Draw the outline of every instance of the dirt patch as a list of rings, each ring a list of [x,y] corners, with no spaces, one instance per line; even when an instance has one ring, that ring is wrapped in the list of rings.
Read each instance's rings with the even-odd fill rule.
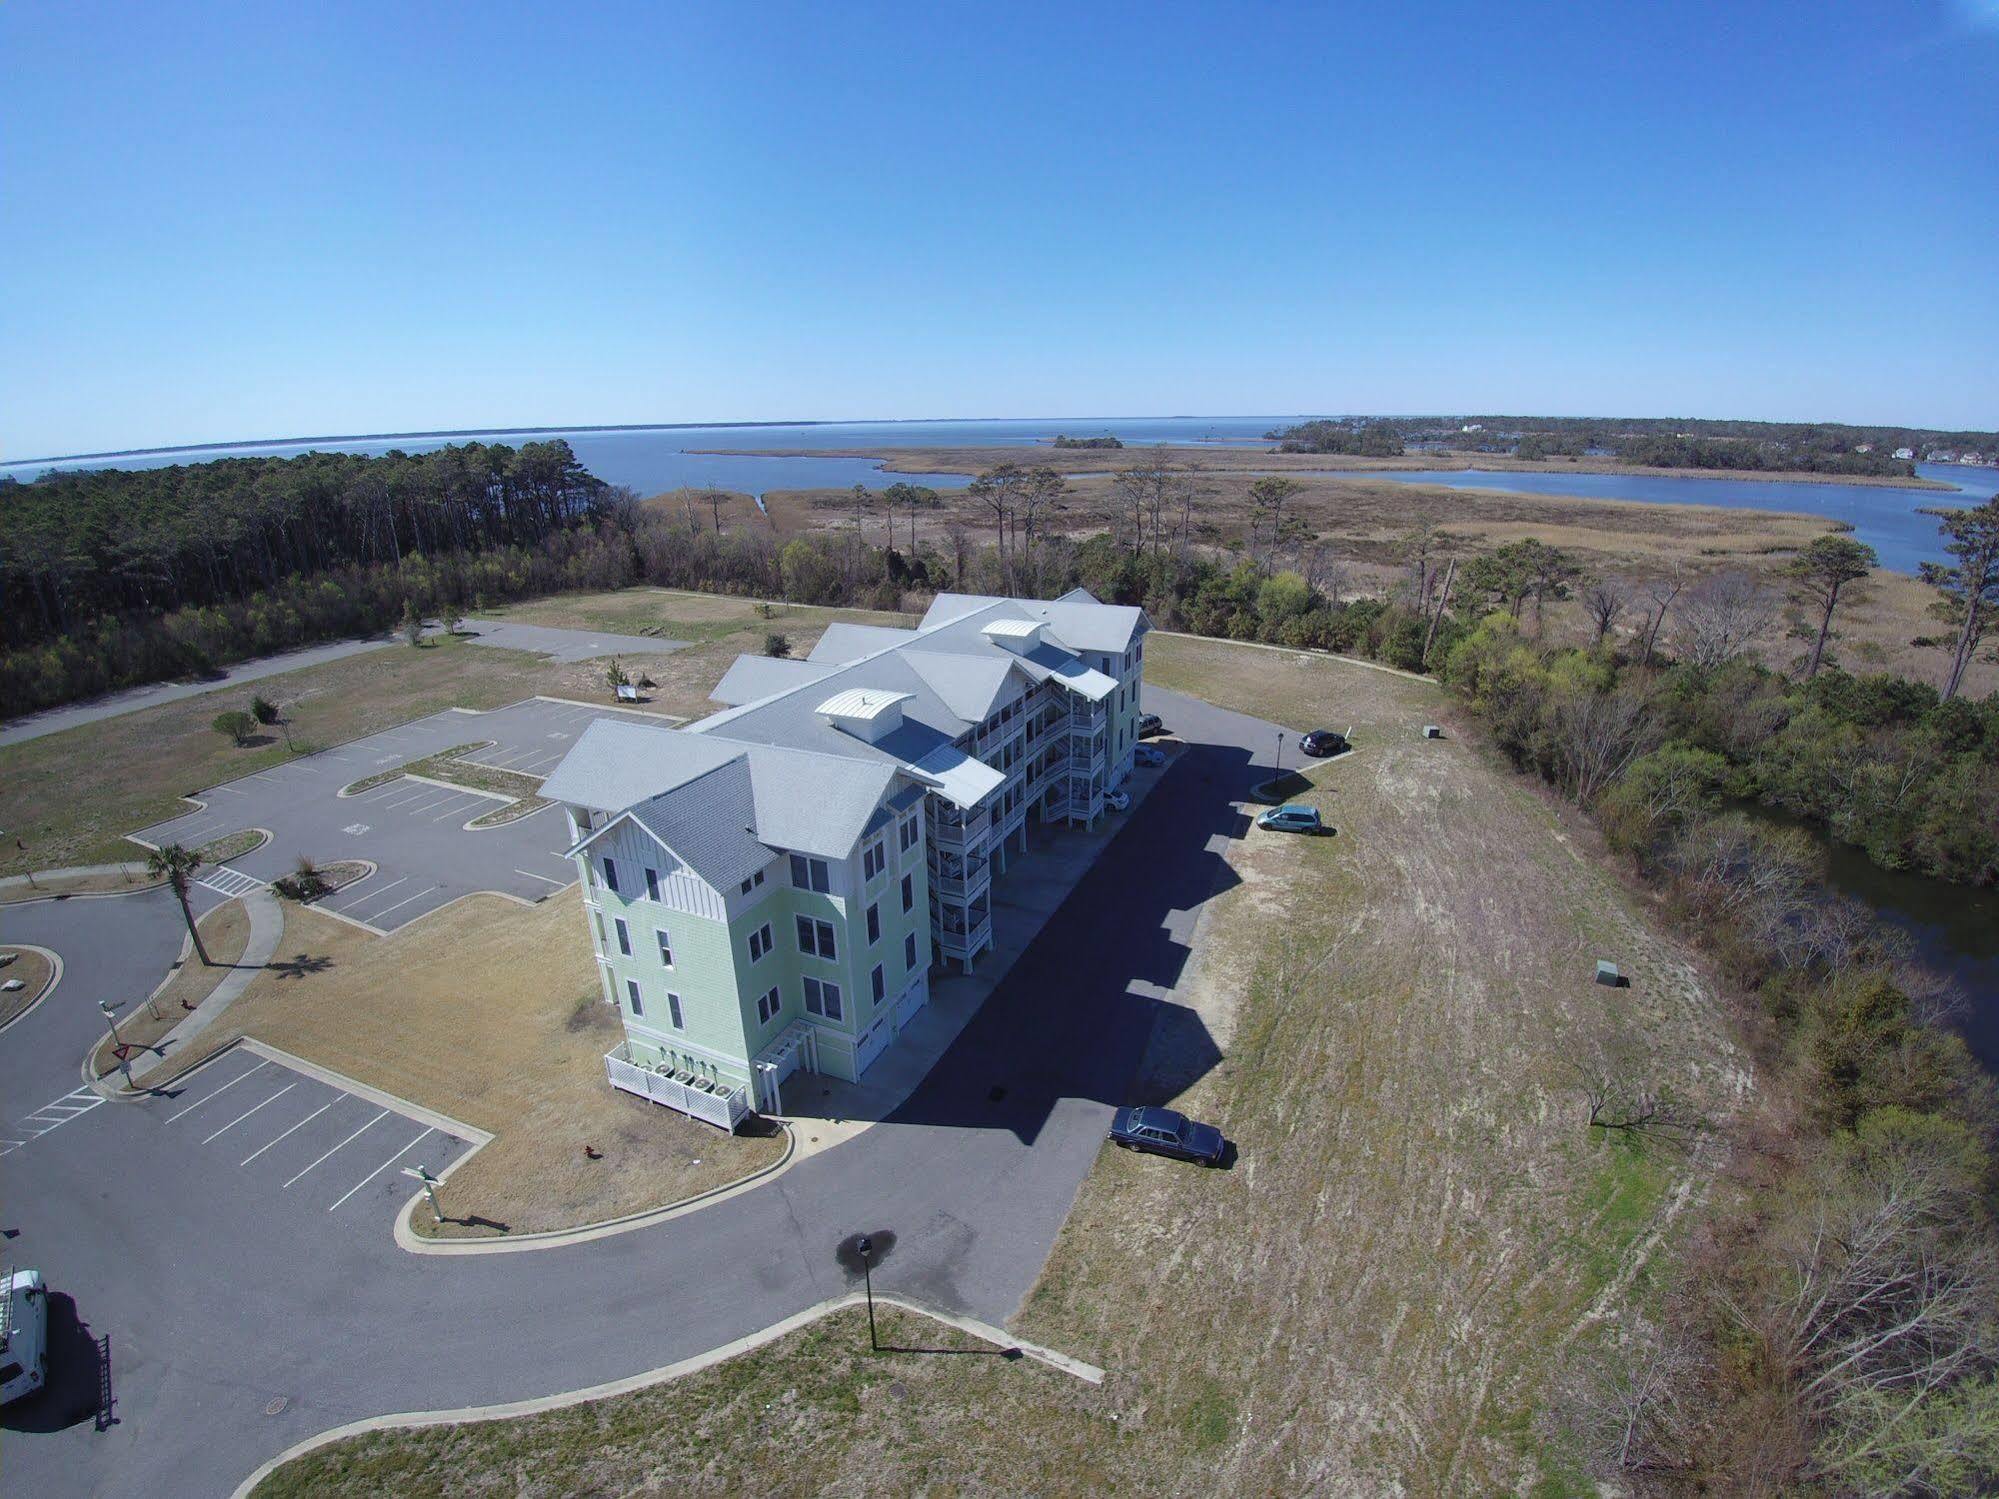
[[[286,906],[284,935],[271,963],[197,1044],[203,1054],[244,1033],[495,1134],[439,1191],[446,1217],[504,1224],[513,1233],[572,1227],[659,1206],[739,1178],[778,1158],[781,1137],[731,1136],[610,1087],[601,1057],[622,1037],[615,1011],[603,1003],[581,911],[572,898],[525,908],[500,896],[473,896],[381,938],[308,908]],[[485,1236],[491,1229],[446,1223],[447,1236]]]
[[[207,999],[242,959],[250,931],[249,914],[242,899],[231,899],[203,915],[198,925],[211,962],[206,965],[189,950],[183,960],[177,961],[163,985],[145,1001],[125,1006],[118,1014],[118,1034],[129,1046],[152,1047]],[[93,1050],[91,1060],[93,1075],[103,1077],[117,1069],[118,1062],[107,1034]]]

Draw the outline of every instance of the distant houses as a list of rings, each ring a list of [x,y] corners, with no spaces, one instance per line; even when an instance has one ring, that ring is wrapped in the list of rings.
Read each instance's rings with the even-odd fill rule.
[[[1894,450],[1893,457],[1898,460],[1912,460],[1915,456],[1913,448],[1904,445]]]

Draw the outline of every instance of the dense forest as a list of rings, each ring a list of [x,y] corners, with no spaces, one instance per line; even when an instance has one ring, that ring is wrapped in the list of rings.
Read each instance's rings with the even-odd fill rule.
[[[1721,470],[1804,472],[1873,477],[1906,477],[1914,473],[1913,461],[1895,458],[1897,449],[1910,449],[1918,460],[1933,451],[1993,453],[1999,446],[1999,433],[1823,423],[1789,423],[1667,418],[1565,418],[1470,415],[1314,420],[1267,434],[1282,451],[1397,456],[1407,448],[1511,455],[1526,459],[1610,457],[1635,466]]]
[[[482,593],[496,599],[561,584],[576,538],[629,498],[584,471],[564,440],[511,447],[473,443],[418,455],[313,453],[294,458],[241,458],[152,469],[55,472],[33,483],[0,485],[0,697],[11,714],[168,676],[203,673],[231,660],[392,625],[411,597],[462,602]]]

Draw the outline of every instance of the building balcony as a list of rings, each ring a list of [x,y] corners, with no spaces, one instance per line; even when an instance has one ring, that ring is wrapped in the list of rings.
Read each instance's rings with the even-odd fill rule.
[[[933,931],[933,945],[946,956],[962,959],[972,957],[991,944],[991,925],[989,917],[956,930],[940,923]]]
[[[932,845],[938,849],[974,850],[985,840],[990,830],[990,816],[983,809],[965,821],[952,820],[940,811],[930,831]]]
[[[930,887],[937,895],[962,901],[976,894],[990,884],[990,859],[982,854],[963,856],[940,848],[929,862]]]
[[[723,1081],[707,1079],[660,1065],[647,1065],[635,1060],[628,1041],[604,1055],[608,1081],[615,1087],[732,1132],[752,1112],[746,1088]]]

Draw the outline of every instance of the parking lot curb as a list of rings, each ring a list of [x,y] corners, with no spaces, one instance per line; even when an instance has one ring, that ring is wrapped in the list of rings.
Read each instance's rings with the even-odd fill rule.
[[[50,964],[50,974],[40,991],[20,1012],[0,1024],[0,1033],[29,1016],[55,990],[63,975],[63,961],[59,953],[39,945],[26,943],[6,943],[7,947],[23,952],[33,952],[44,958]]]
[[[798,1159],[796,1133],[791,1125],[779,1121],[785,1135],[785,1149],[777,1160],[740,1178],[667,1205],[570,1229],[550,1230],[491,1239],[439,1239],[416,1234],[413,1225],[414,1214],[425,1201],[421,1190],[411,1198],[395,1218],[394,1235],[397,1245],[409,1253],[450,1256],[511,1253],[565,1247],[631,1232],[691,1214],[766,1184],[790,1168]],[[476,1147],[453,1160],[438,1181],[445,1181],[476,1153]]]
[[[234,1489],[230,1499],[247,1499],[263,1480],[288,1462],[343,1439],[372,1432],[488,1422],[529,1416],[631,1393],[695,1374],[767,1345],[828,1316],[866,1303],[863,1292],[851,1291],[816,1304],[758,1330],[688,1358],[618,1380],[550,1396],[500,1404],[369,1417],[329,1429],[297,1443],[260,1465]],[[928,1307],[895,1294],[875,1293],[873,1301],[959,1329],[1005,1352],[1015,1352],[1090,1384],[1101,1384],[1106,1371],[1050,1348],[1015,1338],[1003,1329]]]

